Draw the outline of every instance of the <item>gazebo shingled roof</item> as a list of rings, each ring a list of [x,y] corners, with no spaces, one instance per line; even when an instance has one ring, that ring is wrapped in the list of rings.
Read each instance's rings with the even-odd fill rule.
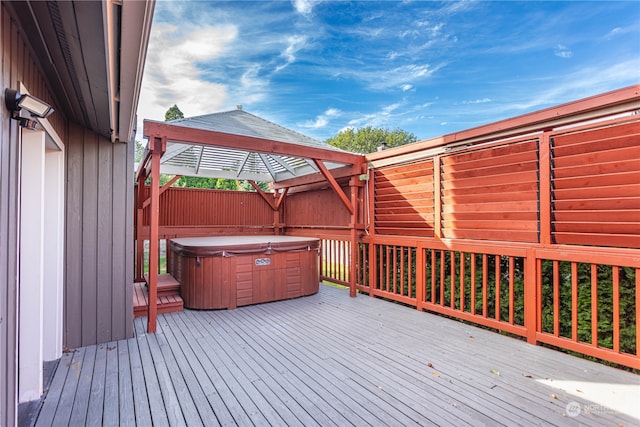
[[[271,152],[252,145],[241,147],[231,147],[217,146],[215,138],[210,145],[195,144],[168,140],[166,151],[161,160],[161,173],[179,175],[275,182],[320,172],[311,157],[302,157]],[[189,128],[281,142],[301,148],[303,153],[306,147],[345,153],[337,148],[249,113],[240,109],[174,120],[166,123],[172,125]],[[347,164],[338,162],[325,162],[326,169],[334,169]]]

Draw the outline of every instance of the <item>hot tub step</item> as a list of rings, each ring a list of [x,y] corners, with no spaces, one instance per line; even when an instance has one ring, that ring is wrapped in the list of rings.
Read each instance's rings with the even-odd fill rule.
[[[157,297],[157,309],[159,314],[174,312],[183,310],[183,301],[179,294],[179,290],[174,290],[170,292],[165,292]],[[148,291],[145,283],[135,283],[133,287],[134,296],[133,294],[134,317],[143,317],[147,316],[148,308]]]
[[[163,296],[180,295],[180,284],[172,275],[168,274],[158,274],[158,296]],[[147,284],[149,280],[148,274],[144,276]]]

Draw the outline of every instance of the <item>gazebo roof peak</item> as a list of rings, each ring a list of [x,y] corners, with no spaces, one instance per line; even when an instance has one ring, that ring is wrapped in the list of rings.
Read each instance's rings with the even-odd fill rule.
[[[344,151],[321,141],[313,138],[248,112],[241,108],[233,110],[211,113],[173,120],[166,123],[187,127],[245,136],[254,137],[276,141],[337,151]]]

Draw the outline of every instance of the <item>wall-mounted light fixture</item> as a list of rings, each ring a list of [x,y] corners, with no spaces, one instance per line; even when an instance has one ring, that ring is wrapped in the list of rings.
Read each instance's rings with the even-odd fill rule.
[[[21,127],[32,129],[35,129],[37,123],[33,118],[46,118],[52,114],[54,110],[50,105],[35,97],[27,94],[21,94],[16,90],[7,88],[4,93],[5,97],[5,103],[6,107],[11,113],[11,118],[19,121]],[[26,117],[20,112],[24,110],[29,115]]]

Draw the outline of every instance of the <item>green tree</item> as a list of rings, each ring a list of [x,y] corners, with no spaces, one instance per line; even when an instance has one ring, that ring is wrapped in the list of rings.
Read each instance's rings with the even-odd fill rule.
[[[143,154],[144,156],[145,146],[140,140],[136,140],[135,143],[135,162],[140,162],[142,159]]]
[[[384,143],[389,148],[417,141],[417,137],[413,133],[397,128],[392,131],[386,128],[374,128],[370,126],[358,129],[347,129],[342,131],[336,136],[325,140],[328,144],[347,151],[364,154],[374,152]]]
[[[165,121],[170,121],[184,118],[184,114],[182,112],[178,107],[177,104],[175,104],[167,110],[165,114]]]

